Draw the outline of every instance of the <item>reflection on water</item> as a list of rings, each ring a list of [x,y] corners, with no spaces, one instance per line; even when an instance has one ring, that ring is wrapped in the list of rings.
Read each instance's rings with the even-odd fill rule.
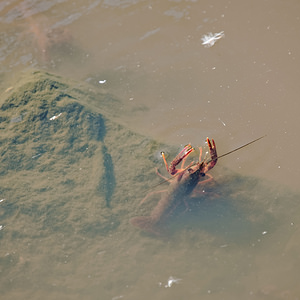
[[[113,220],[107,219],[106,233],[100,236],[97,218],[86,211],[101,211],[92,199],[83,201],[74,194],[66,195],[64,190],[60,190],[55,201],[50,196],[41,207],[38,195],[25,194],[16,199],[6,199],[13,189],[33,183],[24,175],[10,189],[6,185],[5,169],[1,171],[0,200],[1,217],[0,221],[1,251],[0,262],[2,289],[7,291],[7,299],[14,299],[23,295],[33,298],[99,298],[99,293],[106,299],[181,299],[207,299],[257,298],[266,299],[298,299],[300,292],[297,285],[299,256],[299,209],[298,204],[299,158],[298,153],[299,143],[297,122],[299,85],[299,42],[296,38],[300,25],[298,2],[266,1],[212,3],[208,1],[71,1],[22,1],[0,2],[1,41],[0,50],[2,92],[11,93],[15,87],[9,83],[17,79],[21,71],[33,67],[56,73],[92,84],[95,90],[115,95],[134,112],[117,116],[121,123],[143,134],[179,147],[189,142],[196,146],[202,145],[206,136],[215,138],[220,155],[266,133],[265,139],[219,161],[215,171],[216,184],[209,193],[190,204],[190,211],[183,213],[185,207],[178,207],[166,224],[170,234],[166,240],[152,237],[139,232],[128,224],[128,220],[139,213],[137,205],[144,195],[139,185],[147,187],[157,184],[156,178],[142,168],[138,168],[133,179],[115,165],[112,174],[114,190],[125,179],[128,185],[118,201],[128,206],[114,205],[116,195],[109,190],[109,201],[113,211]],[[208,49],[202,45],[202,35],[224,31],[225,36]],[[124,145],[114,153],[104,152],[112,158],[109,167],[119,155],[125,156],[128,149]],[[37,176],[34,183],[55,191],[55,184]],[[78,182],[62,178],[64,187],[79,190]],[[165,288],[170,277],[183,279],[169,288]],[[9,157],[16,162],[24,158],[17,152]],[[135,157],[131,157],[128,168],[135,168]],[[24,118],[21,111],[10,118]],[[61,176],[72,172],[67,165]],[[153,156],[161,150],[169,150],[153,147]],[[159,160],[154,158],[155,163],[159,166]]]

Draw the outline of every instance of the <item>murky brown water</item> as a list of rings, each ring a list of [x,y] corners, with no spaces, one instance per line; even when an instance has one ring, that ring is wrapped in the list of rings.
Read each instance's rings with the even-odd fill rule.
[[[1,87],[7,89],[6,81],[17,76],[20,71],[31,67],[40,68],[94,84],[101,90],[113,93],[137,111],[130,118],[120,116],[122,123],[158,140],[180,146],[189,142],[196,146],[203,145],[206,136],[215,138],[220,155],[266,133],[266,138],[219,161],[220,166],[227,167],[244,175],[250,175],[269,180],[276,186],[283,185],[297,193],[299,189],[300,169],[298,122],[299,100],[299,53],[300,1],[224,1],[216,4],[211,1],[113,1],[3,1],[0,5],[0,15],[1,31],[0,35]],[[256,299],[300,299],[300,291],[294,278],[299,278],[299,270],[293,266],[299,263],[299,219],[297,211],[288,220],[288,209],[284,213],[287,221],[263,244],[258,248],[242,242],[243,237],[234,238],[234,247],[227,247],[227,241],[218,241],[216,246],[211,240],[214,232],[201,240],[193,242],[193,232],[188,232],[185,241],[181,234],[179,240],[163,246],[157,241],[143,237],[135,243],[131,236],[124,239],[114,257],[110,257],[106,249],[99,251],[99,255],[106,255],[107,265],[97,267],[87,252],[87,268],[99,272],[119,272],[118,282],[107,281],[99,290],[93,284],[90,290],[89,275],[83,260],[64,272],[66,277],[74,276],[73,280],[88,288],[79,295],[73,288],[68,297],[95,299],[102,293],[104,299],[183,299],[207,299],[252,299],[255,294]],[[222,31],[226,34],[214,46],[207,48],[202,45],[202,36],[210,32],[217,33]],[[159,281],[164,286],[170,274],[183,280],[170,288],[159,287]],[[47,289],[41,288],[35,298],[47,298]],[[181,245],[179,254],[171,252],[177,241]],[[34,286],[42,286],[43,278],[34,278]],[[201,247],[199,260],[195,259]],[[65,299],[69,293],[66,285]]]

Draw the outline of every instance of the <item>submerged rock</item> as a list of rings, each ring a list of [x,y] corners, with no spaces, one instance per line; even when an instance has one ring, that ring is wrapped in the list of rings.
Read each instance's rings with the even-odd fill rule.
[[[10,208],[9,216],[4,214],[3,224],[10,223],[9,217],[19,214],[18,222],[10,225],[10,230],[19,231],[20,222],[24,222],[23,227],[29,226],[30,222],[35,222],[37,235],[46,234],[39,229],[54,230],[66,230],[83,232],[87,234],[106,234],[125,218],[114,210],[126,209],[123,205],[132,200],[139,189],[145,188],[139,179],[135,184],[134,179],[143,168],[150,173],[154,166],[151,155],[155,142],[131,131],[113,120],[122,117],[126,112],[121,103],[108,94],[101,94],[91,90],[90,86],[84,86],[76,82],[67,81],[61,77],[38,71],[25,73],[11,92],[3,94],[0,103],[1,107],[0,116],[0,165],[1,195],[9,200],[5,201]],[[135,167],[140,160],[138,169]]]

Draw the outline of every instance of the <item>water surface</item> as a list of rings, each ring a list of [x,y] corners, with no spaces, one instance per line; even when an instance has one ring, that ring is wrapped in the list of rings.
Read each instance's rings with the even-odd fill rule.
[[[213,173],[223,183],[222,171],[230,168],[234,173],[227,173],[230,187],[237,190],[239,197],[235,198],[232,189],[224,201],[203,202],[203,211],[197,206],[190,212],[191,218],[179,215],[170,220],[171,236],[167,241],[150,237],[124,225],[111,231],[103,240],[95,236],[87,241],[74,242],[74,235],[69,242],[69,253],[64,252],[67,232],[61,227],[56,234],[48,235],[47,242],[37,247],[33,257],[23,258],[22,252],[29,256],[32,250],[28,248],[34,237],[30,235],[20,243],[17,237],[11,237],[16,244],[15,248],[2,250],[1,272],[4,278],[8,273],[11,284],[8,295],[12,299],[26,291],[31,298],[78,298],[96,299],[102,294],[104,299],[163,299],[200,298],[221,299],[243,298],[298,299],[300,294],[295,278],[300,277],[296,266],[299,262],[298,211],[299,151],[300,144],[298,135],[299,53],[300,5],[298,1],[225,1],[219,4],[206,1],[6,1],[0,4],[1,40],[0,50],[1,70],[1,86],[3,93],[23,70],[34,67],[92,84],[94,89],[113,94],[133,110],[132,115],[120,114],[119,122],[154,139],[180,148],[187,143],[202,147],[207,136],[215,138],[220,155],[262,135],[268,135],[264,139],[219,161]],[[74,255],[74,260],[62,259],[63,268],[54,268],[47,272],[51,263],[50,250],[59,245],[62,255]],[[217,33],[223,31],[225,36],[208,49],[202,45],[202,36],[210,32]],[[229,181],[235,173],[260,180],[262,187],[242,185],[249,180]],[[170,275],[183,280],[169,288],[164,288]],[[31,258],[30,271],[23,276],[21,265]],[[131,178],[127,178],[129,186],[135,186]],[[131,201],[132,197],[129,193],[126,201]],[[281,214],[273,213],[280,208]],[[108,274],[103,282],[103,273]],[[155,156],[162,149],[156,149]],[[259,215],[256,220],[253,212]],[[131,164],[134,169],[134,157]]]

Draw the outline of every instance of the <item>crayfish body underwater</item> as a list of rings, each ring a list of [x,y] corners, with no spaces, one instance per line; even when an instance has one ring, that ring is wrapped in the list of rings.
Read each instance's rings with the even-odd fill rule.
[[[200,152],[199,161],[196,163],[191,163],[188,167],[184,167],[185,161],[189,154],[194,150],[190,144],[186,145],[182,151],[176,156],[169,166],[168,166],[163,152],[162,154],[166,168],[169,174],[173,176],[171,183],[166,193],[161,198],[149,216],[139,216],[131,219],[131,224],[138,228],[151,233],[158,234],[159,232],[159,225],[162,221],[170,212],[175,207],[179,204],[186,198],[191,195],[197,185],[211,180],[211,175],[207,180],[202,180],[206,173],[216,165],[218,158],[215,143],[213,139],[211,141],[207,138],[206,140],[209,148],[210,160],[205,159],[201,161],[202,152],[202,148],[200,148]],[[154,193],[150,193],[142,200],[140,204],[144,203],[149,196]],[[181,169],[176,168],[181,162]]]

